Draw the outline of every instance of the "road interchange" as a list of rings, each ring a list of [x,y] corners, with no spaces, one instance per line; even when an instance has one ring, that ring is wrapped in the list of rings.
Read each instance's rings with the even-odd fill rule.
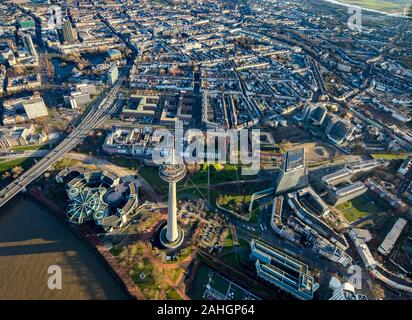
[[[91,109],[72,132],[61,142],[44,157],[29,169],[16,179],[1,190],[0,191],[0,208],[21,191],[25,189],[28,185],[38,178],[54,164],[63,157],[66,153],[70,151],[84,139],[91,130],[97,127],[103,122],[110,117],[114,110],[115,101],[127,72],[124,73],[110,89],[107,93],[104,91]]]

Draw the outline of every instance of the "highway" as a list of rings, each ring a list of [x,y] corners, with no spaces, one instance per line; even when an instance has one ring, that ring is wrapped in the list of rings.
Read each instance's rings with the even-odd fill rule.
[[[114,111],[112,108],[118,94],[127,71],[125,71],[107,93],[103,92],[92,108],[76,127],[64,140],[33,166],[20,176],[0,191],[0,207],[1,207],[32,182],[38,178],[67,153],[73,149],[78,143],[84,139],[91,130],[97,127],[105,120],[110,117],[111,113]]]
[[[119,77],[115,84],[107,91],[102,92],[98,100],[94,102],[92,107],[88,113],[82,118],[72,132],[58,145],[34,165],[20,176],[4,188],[0,190],[0,208],[21,191],[25,189],[28,185],[38,178],[67,153],[83,140],[92,129],[97,128],[106,120],[110,118],[110,115],[114,112],[116,108],[114,103],[124,80],[128,74],[130,70],[131,63],[134,59],[134,55],[138,52],[131,45],[133,55],[124,71]],[[31,16],[36,22],[36,39],[40,48],[40,54],[44,53],[41,36],[41,28],[40,21],[36,15],[19,6],[18,7],[22,12]],[[122,39],[121,39],[127,46],[131,46]],[[115,30],[109,26],[109,27],[115,34]]]

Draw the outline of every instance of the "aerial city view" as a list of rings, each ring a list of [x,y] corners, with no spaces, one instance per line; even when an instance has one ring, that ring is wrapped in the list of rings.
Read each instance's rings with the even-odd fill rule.
[[[0,300],[205,300],[255,301],[280,300],[412,300],[412,0],[4,0],[0,2]]]

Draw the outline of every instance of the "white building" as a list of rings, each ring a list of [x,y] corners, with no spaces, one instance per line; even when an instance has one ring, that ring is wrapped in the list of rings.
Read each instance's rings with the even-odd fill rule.
[[[3,103],[3,123],[6,125],[25,122],[26,121],[48,116],[48,111],[46,106],[41,96],[31,96],[29,97],[20,98],[16,99],[8,100]]]
[[[333,277],[332,277],[329,284],[329,288],[333,290],[333,294],[329,300],[368,300],[366,296],[357,294],[356,295],[355,288],[351,283],[347,282],[342,284],[337,278]]]
[[[69,96],[64,96],[64,98],[66,105],[71,107],[73,109],[77,109],[86,106],[91,101],[90,94],[86,92],[87,93],[77,92],[73,92],[68,95]]]
[[[112,85],[117,81],[118,77],[118,69],[117,65],[114,64],[109,70],[107,74],[107,79],[108,83]]]
[[[398,218],[398,219],[379,247],[378,250],[382,255],[387,255],[390,253],[403,230],[407,223],[407,220],[406,220],[402,218]]]
[[[366,243],[368,241],[371,239],[370,234],[368,235],[369,234],[363,232],[359,232],[360,229],[352,229],[349,233],[350,238],[351,238],[355,245],[356,249],[362,260],[366,268],[368,268],[375,269],[378,264],[377,262],[372,255]]]
[[[402,174],[404,177],[412,168],[412,157],[408,157],[402,164],[398,170],[398,173]]]

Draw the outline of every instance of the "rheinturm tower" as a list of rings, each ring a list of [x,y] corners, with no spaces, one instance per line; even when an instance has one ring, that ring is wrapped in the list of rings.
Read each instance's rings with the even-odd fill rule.
[[[167,224],[164,229],[161,230],[160,236],[160,240],[162,244],[166,247],[171,248],[175,248],[179,246],[182,242],[184,237],[184,232],[178,228],[177,216],[176,193],[176,183],[183,179],[186,173],[186,168],[184,164],[177,164],[173,156],[171,163],[167,164],[162,164],[159,169],[159,176],[165,181],[169,183],[168,206],[168,211]]]

